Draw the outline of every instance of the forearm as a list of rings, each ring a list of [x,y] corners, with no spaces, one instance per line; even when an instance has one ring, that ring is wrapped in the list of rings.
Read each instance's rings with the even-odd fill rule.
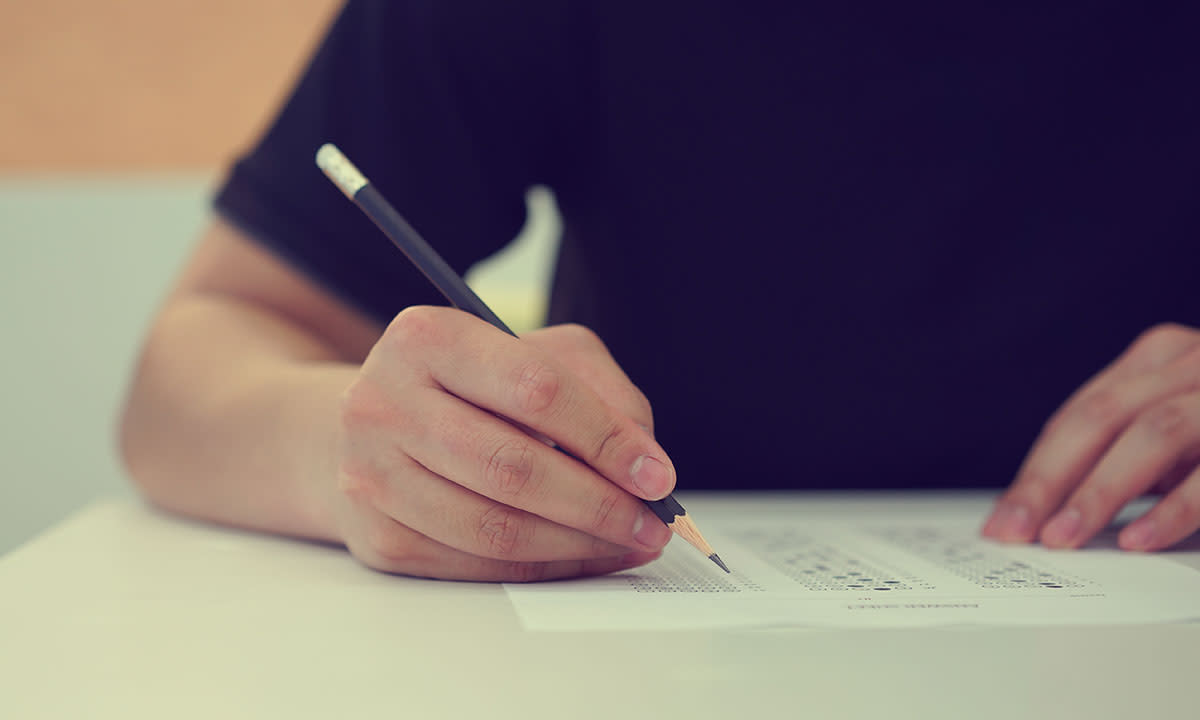
[[[167,305],[148,338],[129,395],[121,427],[121,450],[134,480],[152,502],[182,514],[265,531],[338,541],[324,493],[334,485],[336,429],[341,394],[357,374],[358,366],[341,360],[331,347],[278,315],[241,301],[210,295],[181,296]]]

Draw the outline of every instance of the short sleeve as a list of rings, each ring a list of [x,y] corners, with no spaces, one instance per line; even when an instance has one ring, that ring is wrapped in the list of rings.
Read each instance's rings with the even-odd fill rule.
[[[524,222],[524,192],[539,180],[541,159],[552,153],[541,143],[537,117],[554,115],[538,109],[539,95],[529,92],[539,68],[553,65],[541,52],[510,52],[510,47],[527,48],[546,27],[489,8],[490,3],[446,0],[350,1],[341,11],[291,95],[259,143],[235,163],[215,199],[215,209],[265,247],[338,296],[384,323],[407,305],[445,302],[385,236],[321,174],[313,162],[317,148],[326,141],[336,143],[459,273],[511,241]]]

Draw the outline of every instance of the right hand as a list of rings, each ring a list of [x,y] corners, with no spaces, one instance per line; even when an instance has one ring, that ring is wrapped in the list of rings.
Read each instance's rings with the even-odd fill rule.
[[[650,406],[593,333],[579,326],[557,326],[529,333],[518,340],[466,313],[448,308],[412,307],[399,314],[376,343],[343,400],[338,447],[338,477],[330,492],[340,536],[352,553],[366,565],[383,571],[434,578],[514,582],[608,573],[644,564],[658,557],[672,533],[640,500],[664,498],[675,487],[675,468],[653,437]],[[556,442],[569,456],[546,444]]]

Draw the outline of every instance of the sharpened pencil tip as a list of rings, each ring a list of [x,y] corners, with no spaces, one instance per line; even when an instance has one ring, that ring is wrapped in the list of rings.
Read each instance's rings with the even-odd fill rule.
[[[732,573],[729,569],[723,562],[716,553],[708,556],[712,561],[727,573]]]

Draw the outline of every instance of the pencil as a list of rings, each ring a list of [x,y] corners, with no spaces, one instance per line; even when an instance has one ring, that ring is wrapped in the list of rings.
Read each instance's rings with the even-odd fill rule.
[[[335,145],[327,143],[320,147],[316,155],[316,164],[339,189],[365,213],[447,299],[454,307],[472,314],[511,335],[516,335],[470,288],[465,282],[398,212]],[[687,516],[686,511],[671,495],[656,501],[643,500],[653,513],[675,533],[701,552],[727,573],[729,569],[703,537],[694,522]]]

